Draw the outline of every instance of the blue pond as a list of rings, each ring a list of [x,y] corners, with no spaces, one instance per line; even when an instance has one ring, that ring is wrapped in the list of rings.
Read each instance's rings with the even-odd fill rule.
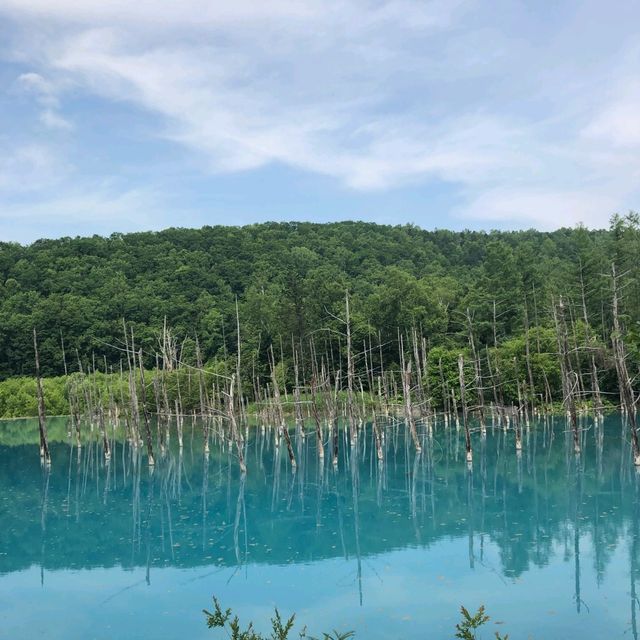
[[[513,638],[567,639],[637,638],[640,479],[633,467],[627,435],[621,416],[609,416],[601,426],[583,418],[583,456],[575,458],[563,419],[534,422],[524,435],[523,452],[516,456],[512,432],[489,428],[486,438],[473,433],[474,459],[471,469],[465,461],[463,432],[438,424],[431,439],[422,427],[423,451],[417,456],[403,424],[385,427],[385,464],[377,464],[371,428],[365,426],[354,448],[341,438],[339,466],[319,462],[314,437],[301,438],[290,430],[299,465],[293,474],[285,447],[274,446],[274,431],[251,427],[246,442],[247,476],[241,477],[233,449],[214,434],[209,456],[203,454],[203,431],[200,423],[186,424],[184,448],[181,454],[174,436],[150,473],[143,450],[133,448],[115,431],[112,459],[105,463],[99,438],[85,427],[86,441],[80,452],[73,446],[65,419],[49,420],[52,460],[50,471],[40,465],[35,421],[0,422],[0,638],[95,639],[213,639],[226,636],[207,628],[201,609],[210,607],[212,595],[263,631],[276,605],[284,615],[294,612],[313,636],[332,629],[356,631],[356,638],[452,639],[460,605],[473,609],[484,603],[491,618],[482,636],[489,639],[497,629]]]

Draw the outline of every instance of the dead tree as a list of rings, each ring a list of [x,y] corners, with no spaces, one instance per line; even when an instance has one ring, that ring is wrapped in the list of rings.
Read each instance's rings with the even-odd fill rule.
[[[103,442],[103,447],[105,460],[108,461],[111,459],[111,450],[110,443],[106,429],[105,424],[104,409],[101,403],[98,410],[98,419],[100,432]]]
[[[299,369],[299,356],[292,337],[293,362],[294,364],[294,388],[293,392],[294,402],[294,410],[297,429],[299,429],[302,436],[304,437],[304,419],[302,413],[301,397],[300,392]]]
[[[315,430],[318,456],[321,460],[324,459],[324,448],[322,434],[322,426],[317,403],[317,389],[318,381],[314,374],[311,380],[310,386],[311,396],[311,409],[316,428]]]
[[[37,338],[37,333],[35,327],[33,329],[33,339],[35,359],[36,387],[37,389],[38,415],[40,442],[40,456],[45,464],[50,465],[51,459],[48,441],[46,422],[44,395],[40,370],[39,356]]]
[[[461,400],[463,425],[465,430],[465,440],[466,458],[467,462],[471,463],[473,458],[468,416],[468,410],[466,398],[466,390],[464,374],[464,356],[460,353],[458,360],[458,369]]]
[[[146,398],[146,388],[144,375],[143,354],[142,349],[140,349],[138,355],[140,376],[142,411],[144,420],[146,441],[149,466],[154,466],[155,462],[153,451],[153,444],[149,413]]]
[[[520,380],[517,380],[518,407],[514,412],[514,421],[515,441],[515,445],[516,451],[522,451],[522,429],[521,424],[522,400],[521,385]]]
[[[131,437],[133,446],[137,447],[140,442],[139,429],[139,407],[134,373],[136,368],[136,355],[134,341],[133,327],[131,327],[131,343],[129,345],[127,327],[123,318],[123,325],[128,367],[128,380],[131,411]]]
[[[336,468],[339,458],[339,439],[337,419],[337,402],[338,390],[340,387],[340,370],[335,372],[334,386],[332,387],[329,376],[326,377],[325,384],[325,394],[328,400],[328,405],[329,423],[332,433],[332,463]]]
[[[318,390],[325,387],[322,381],[327,376],[324,364],[324,357],[322,361],[322,370],[319,374],[318,367],[317,354],[314,341],[312,338],[310,342],[311,378],[310,384],[311,404],[311,411],[315,425],[316,443],[319,459],[324,460],[324,449],[322,423],[318,405]]]
[[[640,447],[638,442],[636,401],[635,394],[627,367],[626,361],[627,357],[625,344],[622,335],[622,329],[619,310],[619,293],[618,280],[620,276],[616,275],[615,264],[612,264],[613,306],[613,331],[611,337],[618,381],[623,407],[626,411],[629,425],[633,456],[635,465],[640,467]]]
[[[568,414],[573,435],[574,447],[574,453],[579,454],[581,450],[580,439],[575,400],[575,390],[578,383],[576,375],[572,368],[570,356],[566,323],[564,312],[564,302],[560,297],[558,305],[553,307],[560,359],[560,364],[564,404]]]
[[[382,440],[377,418],[377,413],[373,394],[374,378],[372,358],[372,351],[371,338],[370,336],[369,344],[369,348],[367,351],[366,341],[364,345],[365,363],[365,367],[367,374],[369,388],[371,397],[374,404],[372,414],[372,425],[376,447],[377,457],[379,461],[383,461],[383,455]],[[370,362],[372,366],[368,366]]]
[[[235,373],[231,379],[229,387],[229,393],[226,395],[227,399],[227,413],[231,427],[232,437],[236,446],[240,469],[242,474],[246,474],[247,469],[245,463],[242,444],[235,415],[234,397]]]
[[[476,348],[470,311],[467,307],[466,315],[468,326],[468,338],[474,365],[475,380],[475,384],[477,392],[479,417],[482,435],[486,434],[486,428],[484,412],[484,394],[481,367],[479,354]]]
[[[535,389],[531,359],[529,327],[529,321],[526,303],[525,300],[524,313],[525,346],[526,367],[527,371],[528,381],[530,400],[529,404],[531,412],[531,416],[533,417],[535,412]]]
[[[350,432],[351,443],[354,444],[357,436],[356,425],[356,417],[354,399],[354,380],[355,376],[352,349],[351,328],[350,318],[349,295],[347,291],[345,298],[347,355],[347,415]]]
[[[242,419],[242,410],[243,406],[242,397],[241,370],[241,342],[240,323],[239,314],[238,299],[236,295],[235,305],[236,313],[237,345],[236,372],[237,396],[237,402],[239,409],[240,418]]]
[[[591,392],[593,396],[594,404],[594,409],[597,417],[601,415],[603,409],[599,384],[598,375],[594,354],[590,352],[590,366]],[[580,272],[581,300],[582,304],[583,319],[585,326],[585,338],[584,340],[586,353],[589,353],[590,349],[589,344],[590,338],[589,334],[590,330],[590,325],[587,310],[585,288],[583,274],[581,267]]]
[[[278,428],[284,437],[287,447],[288,453],[292,468],[292,470],[296,470],[296,461],[291,441],[285,419],[280,394],[277,376],[273,347],[271,344],[270,351],[270,363],[274,400],[278,423]]]
[[[421,452],[422,448],[418,437],[413,413],[413,409],[411,395],[411,377],[412,363],[410,359],[403,367],[402,376],[403,389],[404,405],[405,419],[417,452]]]

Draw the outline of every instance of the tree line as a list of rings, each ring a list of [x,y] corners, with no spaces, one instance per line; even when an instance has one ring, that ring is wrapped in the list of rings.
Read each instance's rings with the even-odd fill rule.
[[[460,351],[481,368],[479,380],[495,378],[491,365],[499,363],[504,402],[516,401],[519,391],[550,401],[563,400],[563,358],[558,342],[557,304],[562,301],[570,370],[578,372],[583,396],[593,389],[593,366],[602,397],[615,399],[619,391],[615,365],[613,285],[617,286],[619,330],[624,336],[624,355],[630,378],[635,379],[640,361],[640,217],[634,213],[613,217],[608,230],[562,229],[557,231],[477,232],[426,231],[414,226],[383,226],[359,221],[330,224],[272,223],[239,227],[212,227],[37,241],[28,246],[0,243],[0,381],[0,406],[17,383],[5,379],[34,376],[33,327],[38,328],[41,374],[46,378],[84,371],[116,372],[124,359],[123,319],[134,333],[148,367],[155,368],[165,327],[170,327],[180,362],[225,374],[237,371],[250,397],[255,380],[270,381],[275,370],[285,392],[295,387],[294,370],[306,381],[313,377],[311,351],[321,352],[333,370],[344,370],[344,382],[350,377],[344,319],[345,293],[350,299],[349,327],[353,370],[368,391],[376,383],[364,371],[400,372],[404,353],[420,344],[421,375],[436,406],[448,402],[449,389],[457,388],[457,359]]]

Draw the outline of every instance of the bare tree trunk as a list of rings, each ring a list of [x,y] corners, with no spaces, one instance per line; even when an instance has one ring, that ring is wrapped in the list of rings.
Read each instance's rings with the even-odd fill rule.
[[[317,404],[317,389],[318,381],[316,376],[314,375],[311,380],[311,407],[312,413],[316,427],[316,440],[319,459],[324,459],[324,448],[322,434],[322,427]]]
[[[239,313],[238,300],[236,295],[235,305],[236,311],[237,344],[236,376],[237,390],[237,400],[240,418],[242,419],[242,395],[241,372],[241,339],[240,326]]]
[[[134,372],[136,365],[136,354],[134,346],[134,341],[133,328],[131,328],[131,345],[129,345],[127,327],[123,318],[123,324],[126,350],[127,354],[128,368],[128,379],[131,410],[132,443],[135,448],[140,443],[139,428],[139,409]]]
[[[413,414],[413,409],[411,397],[411,375],[412,363],[410,359],[404,368],[402,373],[403,389],[404,403],[405,419],[417,452],[421,452],[422,448],[417,434],[415,422]]]
[[[293,394],[294,398],[294,409],[296,424],[299,429],[302,436],[304,437],[304,420],[302,412],[299,375],[299,356],[292,337],[292,346],[294,366],[294,390]],[[317,364],[315,358],[315,347],[312,347],[312,359],[313,365],[315,368]]]
[[[46,421],[44,395],[41,376],[37,338],[37,333],[35,327],[33,329],[33,339],[35,359],[35,366],[38,408],[38,415],[40,442],[40,456],[46,465],[51,465],[51,459],[48,440]]]
[[[554,318],[555,318],[560,359],[562,383],[565,407],[568,413],[572,431],[573,432],[574,452],[579,455],[581,449],[575,402],[575,386],[578,384],[577,377],[572,369],[570,357],[566,324],[564,313],[564,304],[561,297],[557,309],[554,303]],[[573,377],[577,378],[574,383]]]
[[[468,411],[466,399],[466,392],[464,374],[464,358],[462,354],[460,354],[458,360],[459,381],[460,387],[462,410],[463,425],[465,430],[465,438],[466,458],[467,462],[471,463],[473,458],[468,418]]]
[[[229,393],[227,396],[227,411],[231,427],[232,436],[236,446],[240,469],[242,474],[246,474],[247,469],[245,463],[241,440],[235,415],[234,396],[235,375],[233,375],[229,386]]]
[[[590,372],[591,386],[591,392],[593,396],[595,413],[598,417],[602,412],[602,403],[597,370],[593,353],[590,353],[590,362],[591,368]],[[586,295],[582,269],[580,271],[581,298],[583,318],[585,325],[585,349],[588,354],[590,349],[589,344],[590,335],[589,337],[590,326],[587,309],[586,300]]]
[[[270,353],[271,377],[272,381],[274,398],[278,422],[278,427],[286,442],[288,453],[292,468],[295,472],[296,466],[296,461],[291,441],[285,420],[282,406],[277,377],[273,347],[271,344]]]
[[[529,406],[533,417],[535,410],[535,404],[536,392],[534,384],[533,373],[531,362],[529,326],[529,322],[527,309],[525,301],[524,313],[525,333],[525,349],[526,363],[530,400]]]
[[[335,383],[333,391],[328,377],[327,379],[327,395],[329,399],[329,420],[332,430],[332,463],[334,467],[338,465],[339,455],[339,439],[337,419],[337,396],[340,385],[340,371],[338,370],[335,375]]]
[[[640,448],[638,440],[636,402],[633,386],[627,369],[626,360],[627,355],[622,333],[622,329],[619,317],[618,275],[617,277],[614,264],[612,264],[613,298],[613,321],[614,325],[611,337],[620,392],[629,423],[630,433],[635,466],[640,466]]]
[[[140,376],[142,409],[145,427],[145,432],[149,466],[154,466],[155,462],[153,451],[153,442],[148,409],[146,399],[146,388],[144,375],[143,354],[141,347],[138,353]]]
[[[374,402],[372,414],[372,425],[376,447],[377,459],[382,462],[383,458],[382,440],[377,419],[377,413],[373,393],[374,379],[373,364],[372,360],[373,356],[371,337],[369,335],[369,348],[367,351],[366,342],[364,347],[365,359],[365,368],[367,372],[368,383],[372,400]],[[369,357],[367,359],[367,353]]]
[[[518,407],[514,414],[515,447],[517,452],[522,450],[522,436],[521,419],[522,403],[521,384],[519,380],[517,382],[518,403]]]
[[[105,426],[104,410],[101,403],[98,410],[99,414],[98,419],[100,431],[103,441],[104,454],[105,460],[109,461],[111,458],[111,452],[110,443],[107,432]]]
[[[354,370],[352,351],[351,332],[350,318],[349,295],[347,291],[345,298],[346,320],[347,356],[347,414],[350,433],[351,443],[354,444],[357,436],[356,425],[356,419],[354,403],[354,393],[353,388],[355,375]]]
[[[467,307],[468,336],[469,344],[471,349],[474,367],[475,377],[475,384],[477,392],[480,424],[482,434],[486,435],[486,428],[484,412],[484,394],[481,367],[479,354],[476,348],[470,311]]]

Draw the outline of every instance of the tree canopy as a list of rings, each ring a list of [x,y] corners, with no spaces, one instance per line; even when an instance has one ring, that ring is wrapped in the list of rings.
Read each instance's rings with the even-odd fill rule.
[[[611,262],[626,279],[622,309],[630,353],[637,363],[640,346],[640,262],[640,220],[635,213],[614,217],[609,230],[565,229],[554,231],[426,231],[412,225],[384,226],[364,222],[314,223],[271,223],[239,227],[221,226],[127,234],[40,240],[28,246],[0,242],[0,378],[33,374],[32,327],[38,330],[43,375],[52,376],[79,369],[77,354],[87,362],[95,354],[115,368],[121,357],[123,319],[132,324],[138,341],[152,354],[165,321],[180,340],[198,340],[205,364],[233,359],[236,348],[236,298],[239,310],[244,368],[266,369],[268,346],[272,344],[282,360],[290,358],[293,344],[304,345],[312,334],[329,351],[339,340],[346,291],[350,294],[354,350],[372,337],[383,345],[383,359],[390,368],[398,361],[397,335],[417,329],[431,347],[463,349],[468,343],[467,324],[470,316],[480,348],[505,345],[515,352],[523,350],[525,326],[531,327],[532,348],[541,368],[549,336],[539,331],[553,327],[551,298],[562,295],[569,301],[574,327],[587,321],[590,340],[607,344],[610,333]]]

